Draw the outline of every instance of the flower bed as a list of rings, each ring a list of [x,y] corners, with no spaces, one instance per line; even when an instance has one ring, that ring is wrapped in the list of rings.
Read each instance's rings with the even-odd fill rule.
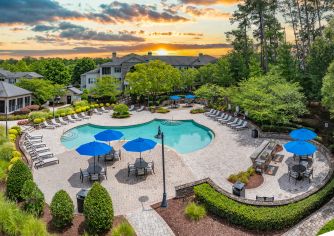
[[[241,203],[231,199],[215,190],[213,187],[205,183],[194,187],[194,191],[197,198],[201,202],[206,206],[207,210],[218,216],[226,219],[232,223],[249,229],[262,230],[277,230],[286,228],[296,224],[305,217],[309,215],[328,201],[334,195],[334,178],[329,183],[316,193],[304,199],[297,202],[281,206],[271,207],[261,206],[254,206]]]

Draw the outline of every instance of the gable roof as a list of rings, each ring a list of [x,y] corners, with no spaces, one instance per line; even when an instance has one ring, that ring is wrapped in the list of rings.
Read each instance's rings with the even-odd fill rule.
[[[12,84],[7,83],[3,81],[0,81],[0,97],[3,98],[7,98],[26,95],[32,94],[33,93],[25,89],[19,87]]]
[[[99,72],[99,68],[95,68],[97,69],[94,69],[83,74],[80,75],[93,74],[94,74]]]
[[[83,93],[83,92],[77,88],[72,86],[70,86],[68,87],[66,88],[75,94],[78,95],[84,94]]]
[[[11,72],[7,70],[0,68],[0,75],[7,78],[38,78],[43,78],[43,76],[35,72]]]

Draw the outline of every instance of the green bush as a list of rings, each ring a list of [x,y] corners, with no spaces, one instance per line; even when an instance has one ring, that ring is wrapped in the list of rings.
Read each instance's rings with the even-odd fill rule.
[[[205,109],[201,108],[196,108],[198,109],[191,109],[190,113],[193,114],[205,113]]]
[[[6,201],[3,195],[4,194],[0,194],[0,231],[6,235],[13,236],[19,235],[24,236],[47,236],[48,234],[46,229],[46,225],[41,221],[35,218],[31,215],[20,210],[14,202]]]
[[[15,150],[14,144],[10,142],[7,142],[1,145],[0,146],[0,159],[8,161],[13,157],[13,153]]]
[[[334,219],[331,220],[324,225],[319,231],[317,234],[318,235],[320,235],[334,230]]]
[[[30,121],[34,121],[36,119],[40,119],[44,120],[48,118],[48,113],[46,112],[37,111],[35,112],[31,112],[29,115],[29,119]]]
[[[130,116],[129,109],[127,105],[123,104],[118,104],[114,106],[114,111],[112,117],[115,118],[126,118]]]
[[[246,172],[241,171],[237,174],[231,174],[228,178],[229,181],[233,183],[237,182],[238,181],[243,182],[241,183],[247,184],[249,182],[249,178],[253,175],[255,174],[255,169],[253,167],[249,167]]]
[[[4,181],[7,177],[7,170],[10,164],[7,160],[1,160],[0,158],[0,181]]]
[[[70,197],[66,191],[62,190],[60,190],[55,194],[53,198],[50,206],[52,218],[52,224],[57,228],[62,228],[67,226],[71,224],[74,216],[74,207],[72,199]]]
[[[189,203],[188,203],[185,209],[185,215],[191,220],[197,221],[201,219],[206,216],[206,211],[205,207],[204,207],[193,202]]]
[[[25,115],[8,115],[7,119],[6,117],[7,116],[1,115],[0,116],[0,121],[5,121],[6,119],[9,121],[13,121],[17,120],[28,119],[29,115],[28,117],[28,114],[23,114]]]
[[[8,132],[8,134],[12,134],[16,136],[19,134],[17,130],[15,129],[9,129]]]
[[[114,118],[121,119],[130,117],[130,114],[119,114],[113,113],[112,117]]]
[[[159,113],[163,113],[164,114],[169,112],[171,111],[165,108],[161,107],[155,110],[155,112]]]
[[[11,129],[15,129],[18,133],[19,134],[23,133],[22,132],[22,130],[20,126],[15,126],[11,127]]]
[[[83,107],[90,105],[89,104],[87,100],[83,100],[79,101],[74,102],[74,104],[73,104],[75,108],[75,109]]]
[[[22,198],[24,202],[23,206],[25,211],[35,216],[39,216],[42,214],[44,207],[45,202],[44,201],[44,195],[33,180],[26,180],[21,191],[21,198]]]
[[[43,119],[41,118],[37,118],[33,119],[33,121],[34,124],[39,124],[43,122]]]
[[[106,189],[96,182],[93,185],[91,189],[87,195],[84,202],[84,210],[85,222],[87,226],[88,231],[93,234],[97,234],[109,230],[112,226],[114,214],[113,209],[112,202],[111,198]]]
[[[136,234],[133,228],[128,222],[124,221],[112,230],[111,236],[135,236]]]
[[[207,210],[218,216],[226,219],[232,223],[249,229],[260,230],[280,230],[294,225],[307,216],[319,208],[329,200],[331,199],[334,193],[334,178],[328,184],[316,193],[300,201],[286,205],[277,207],[253,206],[241,203],[231,199],[224,195],[218,192],[208,184],[202,184],[194,187],[194,191],[197,198],[200,202],[204,204]]]
[[[28,180],[32,180],[32,174],[30,170],[26,164],[21,160],[15,162],[10,170],[8,174],[6,190],[6,194],[8,198],[15,201],[17,200],[21,200],[21,193],[24,183]]]

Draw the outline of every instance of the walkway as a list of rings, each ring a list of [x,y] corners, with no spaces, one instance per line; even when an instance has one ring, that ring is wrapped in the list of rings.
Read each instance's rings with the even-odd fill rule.
[[[307,236],[313,236],[317,234],[317,233],[324,224],[330,220],[334,218],[334,198],[316,212],[298,224],[296,225],[284,234],[281,236],[294,236],[298,235]]]
[[[145,208],[138,210],[137,211],[126,215],[126,217],[129,222],[134,228],[136,232],[137,235],[144,236],[174,236],[173,232],[167,224],[162,218],[155,210],[150,207]]]

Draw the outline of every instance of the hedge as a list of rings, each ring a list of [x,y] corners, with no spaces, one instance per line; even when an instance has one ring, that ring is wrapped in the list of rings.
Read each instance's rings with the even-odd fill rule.
[[[319,231],[317,234],[318,235],[324,234],[326,233],[334,230],[334,219],[331,220],[324,225]]]
[[[40,216],[43,212],[45,203],[44,199],[44,195],[33,180],[26,180],[21,191],[21,198],[22,198],[24,202],[23,207],[25,211],[35,216]]]
[[[19,160],[14,163],[8,174],[6,192],[7,197],[12,200],[16,201],[17,200],[21,200],[21,193],[24,183],[28,180],[32,180],[32,174],[30,170],[26,164],[21,160]]]
[[[213,187],[208,184],[202,184],[194,187],[195,194],[199,201],[203,203],[207,209],[209,211],[218,216],[226,219],[231,223],[250,229],[267,231],[265,230],[280,230],[294,225],[307,216],[316,210],[333,197],[334,191],[334,178],[328,184],[316,193],[300,201],[286,205],[273,207],[259,206],[254,206],[241,203],[231,199],[215,190]]]
[[[60,190],[55,194],[53,198],[50,206],[52,218],[52,223],[54,226],[58,228],[62,228],[71,224],[74,216],[74,207],[72,199],[70,197],[66,191],[62,190]]]
[[[84,210],[85,222],[89,233],[94,234],[98,234],[109,230],[112,226],[114,214],[113,210],[112,201],[110,196],[105,188],[96,182],[93,185],[84,201]]]

